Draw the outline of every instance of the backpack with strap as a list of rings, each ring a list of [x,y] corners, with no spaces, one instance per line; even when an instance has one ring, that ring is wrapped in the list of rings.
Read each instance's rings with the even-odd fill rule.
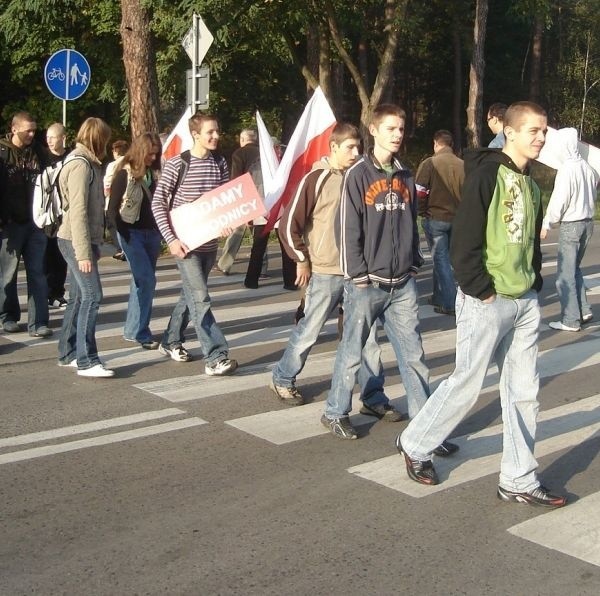
[[[171,210],[175,197],[176,192],[183,182],[190,166],[191,156],[190,150],[186,150],[180,154],[181,162],[176,183],[171,193],[171,197],[169,203],[169,211]],[[222,177],[224,174],[224,170],[221,164],[221,155],[212,151],[211,153],[219,168]]]
[[[65,165],[69,162],[78,159],[85,161],[88,165],[90,169],[90,186],[92,183],[94,174],[93,169],[88,159],[80,155],[69,155],[64,160],[57,162],[54,166],[50,166],[44,169],[36,178],[33,200],[33,219],[36,226],[42,229],[49,238],[55,238],[62,222],[63,214],[63,203],[59,183],[59,175]]]

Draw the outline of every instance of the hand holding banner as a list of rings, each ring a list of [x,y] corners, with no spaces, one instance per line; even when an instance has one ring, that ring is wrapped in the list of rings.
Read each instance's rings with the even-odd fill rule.
[[[265,208],[250,174],[247,173],[209,192],[204,194],[194,202],[182,205],[174,209],[170,213],[171,223],[176,236],[191,250],[217,237],[221,236],[224,229],[237,227],[265,214]]]

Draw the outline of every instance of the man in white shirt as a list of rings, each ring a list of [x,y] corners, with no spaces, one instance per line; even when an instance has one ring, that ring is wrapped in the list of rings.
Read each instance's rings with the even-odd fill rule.
[[[557,330],[576,332],[580,330],[582,324],[592,320],[593,315],[586,297],[586,292],[580,265],[593,232],[594,226],[593,220],[599,175],[581,156],[578,151],[578,131],[572,127],[558,130],[559,142],[566,156],[564,164],[558,169],[553,190],[543,222],[540,235],[543,240],[546,236],[549,228],[560,225],[556,287],[561,306],[561,320],[548,323],[550,327]]]

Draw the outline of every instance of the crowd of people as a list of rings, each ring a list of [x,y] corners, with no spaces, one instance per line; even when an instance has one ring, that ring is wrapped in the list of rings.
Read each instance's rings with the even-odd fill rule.
[[[305,404],[296,381],[327,319],[340,309],[343,327],[321,423],[338,439],[359,438],[349,417],[355,383],[360,385],[361,413],[388,422],[411,421],[395,441],[411,480],[429,486],[439,482],[431,456],[451,457],[459,447],[447,439],[477,400],[491,361],[499,367],[504,440],[497,495],[502,500],[552,508],[564,506],[566,499],[541,485],[533,452],[538,408],[537,339],[541,316],[537,295],[542,286],[540,241],[552,226],[560,226],[557,288],[562,320],[549,324],[553,329],[575,332],[594,317],[587,301],[580,265],[592,233],[598,174],[579,156],[575,129],[561,131],[567,153],[544,217],[539,188],[529,174],[529,163],[540,155],[547,133],[547,113],[533,102],[490,105],[487,122],[495,137],[488,148],[465,152],[465,162],[455,154],[451,132],[441,129],[433,135],[433,155],[421,163],[414,177],[399,157],[407,114],[398,106],[384,103],[373,110],[368,129],[373,142],[363,151],[359,130],[350,123],[338,123],[331,134],[328,153],[304,176],[279,221],[278,237],[282,253],[284,289],[305,289],[303,303],[285,351],[273,370],[270,388],[280,402],[293,407]],[[18,265],[23,258],[27,280],[29,335],[49,338],[49,307],[65,309],[58,345],[58,366],[75,368],[82,377],[111,377],[116,374],[100,360],[94,335],[102,295],[98,261],[105,232],[105,213],[112,235],[132,274],[123,338],[182,363],[193,359],[184,344],[186,327],[192,319],[207,375],[230,375],[239,367],[212,312],[207,280],[212,269],[228,275],[247,226],[222,231],[226,246],[217,262],[218,237],[192,250],[177,236],[169,212],[247,172],[261,193],[260,158],[255,130],[244,128],[230,168],[218,150],[220,131],[217,118],[200,112],[189,119],[193,148],[161,164],[161,139],[149,131],[127,142],[112,143],[114,161],[104,173],[102,167],[112,133],[100,118],[88,118],[79,129],[73,151],[66,151],[64,127],[55,123],[47,129],[47,150],[33,142],[37,124],[27,112],[14,115],[9,136],[0,142],[0,277],[0,321],[6,334],[19,331],[20,310],[16,287]],[[440,314],[457,317],[456,362],[454,371],[432,393],[419,324],[416,276],[424,261],[420,248],[418,217],[433,258],[432,307]],[[31,197],[37,174],[63,159],[59,182],[64,212],[56,238],[49,238],[32,222]],[[160,243],[164,241],[181,275],[181,293],[159,342],[150,329]],[[382,325],[394,350],[408,402],[407,416],[387,398],[377,335],[377,323]],[[253,239],[245,286],[253,290],[267,274],[265,219],[252,221]]]

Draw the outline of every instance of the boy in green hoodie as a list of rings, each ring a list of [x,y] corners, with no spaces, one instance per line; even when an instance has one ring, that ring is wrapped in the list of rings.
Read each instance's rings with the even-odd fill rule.
[[[546,113],[539,105],[528,102],[518,102],[510,106],[504,117],[505,146],[502,150],[486,149],[468,154],[465,160],[466,176],[461,203],[454,221],[451,256],[459,291],[456,299],[457,337],[455,370],[437,389],[396,441],[397,448],[403,454],[409,478],[422,484],[435,485],[439,481],[430,458],[434,448],[454,430],[477,400],[490,363],[494,358],[500,372],[500,393],[503,423],[503,449],[497,495],[500,500],[553,508],[566,505],[566,498],[552,494],[540,484],[536,472],[538,465],[533,455],[538,409],[537,339],[540,316],[537,293],[541,288],[541,254],[539,236],[542,219],[539,188],[528,175],[529,160],[537,158],[544,144],[547,127]]]

